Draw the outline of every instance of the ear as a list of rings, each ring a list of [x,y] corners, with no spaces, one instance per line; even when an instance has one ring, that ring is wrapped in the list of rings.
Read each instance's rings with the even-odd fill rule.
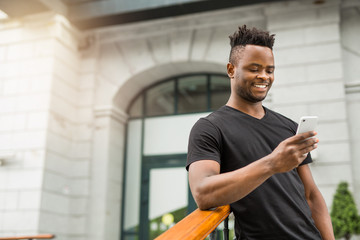
[[[234,65],[233,64],[229,62],[227,65],[227,74],[229,77],[230,78],[234,78]]]

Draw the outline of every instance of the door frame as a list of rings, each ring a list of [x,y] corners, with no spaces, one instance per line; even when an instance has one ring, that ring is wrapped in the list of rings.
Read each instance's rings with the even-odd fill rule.
[[[145,240],[149,239],[149,199],[150,177],[150,170],[157,168],[168,168],[183,167],[185,172],[185,166],[187,154],[174,154],[170,155],[143,156],[142,160],[141,179],[140,204],[139,240]],[[188,214],[197,208],[196,204],[192,196],[189,186],[188,187],[188,199],[187,214]]]

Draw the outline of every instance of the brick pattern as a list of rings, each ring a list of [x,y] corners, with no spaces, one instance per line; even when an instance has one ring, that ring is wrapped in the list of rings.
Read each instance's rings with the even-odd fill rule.
[[[4,24],[0,32],[1,37],[0,44],[0,126],[0,155],[6,157],[0,169],[0,235],[24,234],[37,231],[41,206],[41,190],[44,176],[43,169],[45,165],[45,160],[48,113],[51,98],[49,92],[52,77],[53,61],[51,54],[53,45],[52,39],[46,37],[47,28],[43,30],[41,35],[33,34],[26,24],[22,28]]]

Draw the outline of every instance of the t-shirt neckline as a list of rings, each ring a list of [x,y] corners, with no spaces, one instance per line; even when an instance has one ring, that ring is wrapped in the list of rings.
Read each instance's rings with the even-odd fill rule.
[[[266,119],[269,114],[269,113],[268,109],[264,106],[262,106],[265,112],[264,116],[261,118],[260,119],[252,116],[246,113],[245,113],[242,111],[227,105],[224,105],[224,107],[236,112],[240,113],[245,116],[251,119],[253,119],[257,121],[264,121]]]

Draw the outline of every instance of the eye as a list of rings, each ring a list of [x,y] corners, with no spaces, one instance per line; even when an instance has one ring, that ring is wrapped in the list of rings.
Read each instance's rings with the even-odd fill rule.
[[[272,74],[274,71],[274,69],[272,68],[270,68],[265,71],[269,74]]]
[[[249,69],[250,72],[258,72],[258,69]]]

